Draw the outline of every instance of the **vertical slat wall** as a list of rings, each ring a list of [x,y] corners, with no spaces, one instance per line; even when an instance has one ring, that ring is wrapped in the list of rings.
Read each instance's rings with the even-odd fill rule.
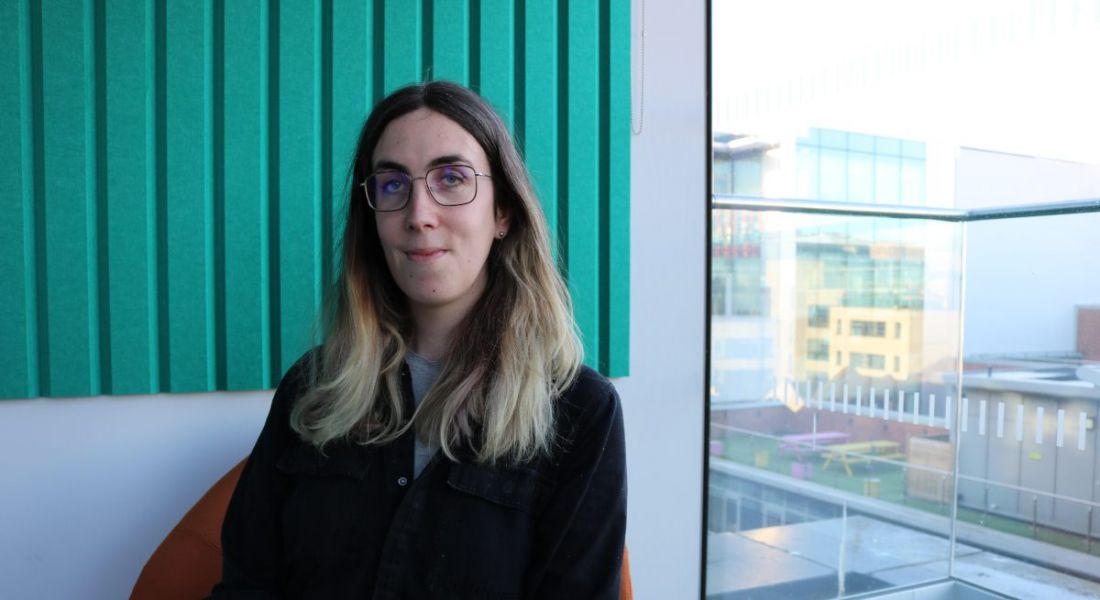
[[[42,370],[39,361],[38,301],[35,263],[37,239],[35,200],[38,195],[39,178],[34,171],[34,155],[36,131],[32,126],[34,107],[30,101],[35,83],[31,77],[30,56],[38,45],[30,39],[32,28],[24,2],[2,2],[0,8],[0,71],[0,133],[0,194],[7,217],[0,220],[0,279],[6,288],[0,295],[0,342],[7,373],[0,380],[5,395],[39,395],[38,377]]]
[[[0,5],[0,183],[5,219],[0,220],[0,272],[3,276],[0,398],[269,388],[316,336],[316,316],[333,274],[355,136],[372,103],[399,86],[427,79],[450,79],[476,88],[498,108],[523,148],[553,231],[561,265],[569,281],[589,363],[613,377],[628,374],[630,1],[626,0],[356,0],[259,2],[132,0],[53,2],[14,0]]]

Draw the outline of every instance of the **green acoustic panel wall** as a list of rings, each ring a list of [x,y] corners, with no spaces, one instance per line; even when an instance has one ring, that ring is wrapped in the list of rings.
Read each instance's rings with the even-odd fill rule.
[[[0,357],[7,370],[0,387],[3,398],[270,388],[316,337],[316,317],[337,266],[334,259],[348,189],[347,170],[358,129],[374,102],[399,86],[428,79],[449,79],[476,88],[496,106],[512,129],[527,159],[555,237],[555,249],[570,286],[589,364],[614,377],[628,374],[629,268],[630,0],[424,0],[240,1],[90,0],[66,2],[14,0],[0,3],[0,174],[5,219],[0,220],[0,268],[6,288],[0,296]]]

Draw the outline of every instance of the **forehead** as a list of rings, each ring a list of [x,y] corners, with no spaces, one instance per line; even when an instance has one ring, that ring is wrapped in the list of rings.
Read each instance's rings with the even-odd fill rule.
[[[375,147],[372,156],[372,167],[383,161],[399,164],[411,170],[421,170],[438,158],[444,156],[458,156],[480,168],[487,167],[487,158],[483,149],[474,137],[456,122],[442,114],[426,108],[421,108],[395,119],[386,126]]]

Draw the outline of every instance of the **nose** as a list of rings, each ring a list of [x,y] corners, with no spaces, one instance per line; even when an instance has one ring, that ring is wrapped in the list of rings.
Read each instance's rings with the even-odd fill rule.
[[[431,196],[427,186],[426,180],[420,177],[419,181],[413,180],[410,191],[410,196],[406,209],[406,227],[411,231],[434,228],[437,224],[439,206]]]

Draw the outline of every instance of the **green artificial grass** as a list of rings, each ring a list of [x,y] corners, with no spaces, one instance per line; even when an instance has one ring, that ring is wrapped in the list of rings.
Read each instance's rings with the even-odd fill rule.
[[[950,505],[906,496],[905,467],[882,463],[852,465],[853,475],[849,477],[842,464],[835,461],[825,470],[821,469],[825,461],[820,451],[816,454],[803,452],[803,461],[812,465],[812,474],[809,481],[854,494],[863,495],[866,479],[879,479],[877,499],[950,518]],[[1034,531],[1030,523],[961,506],[957,514],[960,521],[1023,537],[1028,537],[1069,549],[1100,556],[1100,542],[1095,540],[1090,551],[1085,536],[1039,525]],[[731,435],[721,439],[724,445],[722,457],[735,462],[763,469],[792,477],[792,464],[798,460],[792,453],[779,454],[777,440],[743,435]],[[757,453],[761,453],[764,465],[757,465]]]

